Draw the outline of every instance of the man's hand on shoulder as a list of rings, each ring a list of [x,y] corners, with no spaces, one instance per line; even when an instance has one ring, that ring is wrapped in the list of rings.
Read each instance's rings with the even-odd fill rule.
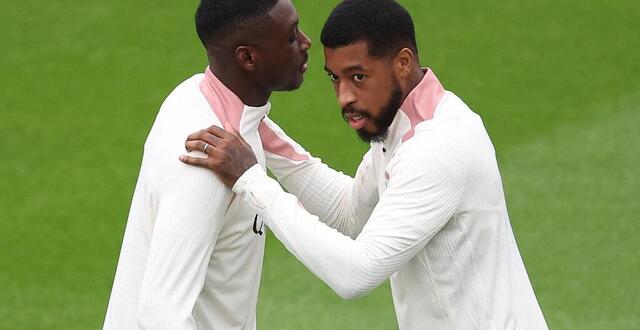
[[[212,126],[189,135],[185,144],[187,152],[198,150],[207,154],[208,158],[202,158],[186,156],[180,156],[180,160],[186,164],[213,170],[228,187],[233,187],[236,182],[246,171],[257,163],[255,155],[251,148],[237,131],[231,127],[230,123],[225,123],[225,129],[216,126]]]

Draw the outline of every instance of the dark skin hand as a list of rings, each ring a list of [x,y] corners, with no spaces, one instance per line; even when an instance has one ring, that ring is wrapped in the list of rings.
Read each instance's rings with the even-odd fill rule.
[[[253,151],[238,132],[225,122],[225,129],[216,126],[212,126],[208,128],[189,135],[185,144],[186,148],[188,152],[196,150],[205,152],[209,158],[202,158],[186,156],[180,156],[180,160],[186,164],[204,168],[212,170],[216,173],[226,186],[232,188],[240,177],[250,168],[257,164],[257,160]]]

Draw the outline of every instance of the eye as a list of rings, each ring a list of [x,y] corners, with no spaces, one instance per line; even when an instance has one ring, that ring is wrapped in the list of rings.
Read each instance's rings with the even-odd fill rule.
[[[363,74],[355,74],[353,77],[353,78],[356,82],[360,82],[365,81],[363,80],[367,77]]]
[[[330,73],[328,75],[333,82],[337,82],[339,79],[339,77],[337,75]]]
[[[299,27],[296,26],[296,27],[293,34],[288,41],[291,43],[293,43],[299,39]]]

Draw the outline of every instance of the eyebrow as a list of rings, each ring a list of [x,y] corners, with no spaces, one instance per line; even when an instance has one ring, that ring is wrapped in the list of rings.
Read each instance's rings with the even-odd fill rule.
[[[289,29],[293,29],[297,27],[299,24],[299,18],[297,19],[293,22],[290,24]]]
[[[363,66],[358,64],[359,65],[354,65],[347,67],[342,70],[342,72],[346,74],[347,73],[353,71],[366,71],[364,67]],[[325,71],[329,73],[334,73],[330,70],[329,70],[325,65]]]

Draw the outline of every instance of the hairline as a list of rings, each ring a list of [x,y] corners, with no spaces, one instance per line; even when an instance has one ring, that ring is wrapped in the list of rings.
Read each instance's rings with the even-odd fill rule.
[[[205,48],[214,47],[224,43],[232,39],[233,36],[241,32],[256,28],[256,26],[263,27],[274,21],[270,14],[272,10],[276,7],[281,0],[276,0],[273,5],[261,13],[247,16],[241,19],[237,18],[226,24],[215,33],[209,34],[209,40],[202,42]]]
[[[364,36],[346,44],[341,44],[333,46],[328,46],[323,44],[323,47],[328,49],[335,50],[341,48],[355,45],[361,43],[366,43],[367,49],[367,55],[372,58],[380,60],[389,60],[395,57],[401,50],[406,48],[411,50],[417,56],[417,45],[411,45],[411,42],[406,40],[397,42],[393,50],[387,50],[379,54],[375,54],[372,50],[372,45],[373,41],[369,37]]]

